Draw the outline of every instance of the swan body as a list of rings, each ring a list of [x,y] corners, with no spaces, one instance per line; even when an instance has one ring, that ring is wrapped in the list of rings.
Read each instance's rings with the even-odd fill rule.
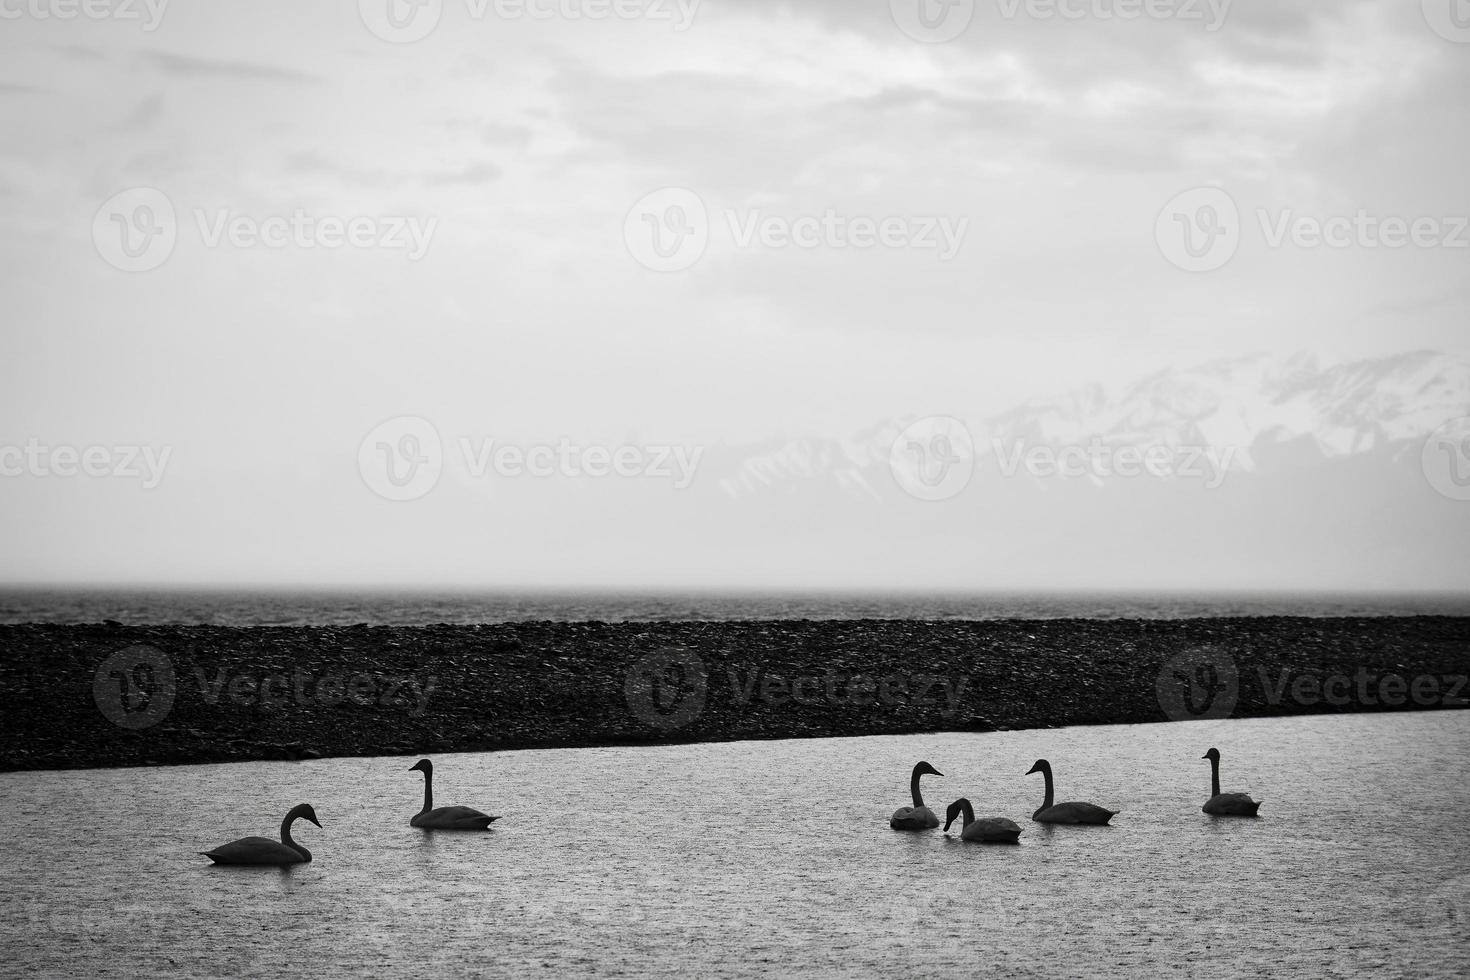
[[[487,830],[492,822],[499,818],[466,806],[451,806],[434,808],[432,800],[432,762],[427,759],[423,759],[411,767],[410,771],[421,771],[424,775],[424,800],[422,810],[410,819],[410,825],[417,828],[459,830]]]
[[[246,837],[220,846],[210,851],[200,853],[211,858],[213,863],[223,865],[259,865],[282,866],[309,862],[313,859],[310,852],[291,838],[290,826],[299,817],[321,827],[310,804],[299,804],[289,811],[282,822],[279,841],[257,836]]]
[[[950,805],[947,812],[947,820],[944,826],[946,833],[957,816],[962,816],[961,840],[975,842],[1017,844],[1021,828],[1011,820],[997,817],[976,819],[970,801],[965,798],[961,798]]]
[[[921,761],[913,768],[910,784],[911,788],[912,806],[897,808],[890,818],[890,827],[895,830],[916,831],[938,828],[940,822],[936,814],[924,804],[920,788],[920,780],[923,775],[943,776],[940,772],[925,761]]]
[[[1053,803],[1053,776],[1049,761],[1042,759],[1036,762],[1027,774],[1042,772],[1045,782],[1045,795],[1043,805],[1033,813],[1032,819],[1036,822],[1071,825],[1105,825],[1120,811],[1110,810],[1087,802],[1073,802]]]
[[[1255,801],[1246,793],[1220,793],[1219,770],[1220,754],[1217,749],[1212,747],[1202,758],[1210,760],[1212,772],[1212,795],[1201,808],[1204,813],[1217,816],[1256,817],[1262,801]]]

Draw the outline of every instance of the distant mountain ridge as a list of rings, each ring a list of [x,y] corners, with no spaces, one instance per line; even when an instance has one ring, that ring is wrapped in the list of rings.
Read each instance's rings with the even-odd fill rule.
[[[999,415],[961,420],[972,440],[977,473],[998,447],[1077,446],[1197,448],[1227,454],[1232,471],[1254,472],[1264,459],[1328,460],[1384,451],[1413,450],[1448,419],[1470,415],[1470,360],[1447,354],[1423,351],[1323,367],[1317,358],[1303,353],[1284,358],[1260,355],[1208,362],[1188,369],[1160,371],[1129,384],[1113,396],[1099,383],[1023,403]],[[706,460],[721,492],[731,499],[812,490],[877,501],[904,495],[893,480],[889,461],[895,440],[920,417],[889,419],[845,438],[811,436],[755,445],[725,447]]]

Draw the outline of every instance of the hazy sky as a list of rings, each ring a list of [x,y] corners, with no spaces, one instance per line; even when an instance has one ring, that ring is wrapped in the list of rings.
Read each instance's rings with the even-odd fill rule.
[[[959,36],[938,44],[915,38],[907,0],[623,2],[624,15],[593,19],[573,0],[492,1],[435,0],[393,40],[386,0],[176,2],[64,19],[66,0],[0,0],[0,298],[0,443],[171,446],[170,476],[143,501],[135,480],[97,486],[24,476],[3,480],[4,578],[415,578],[434,565],[350,550],[342,515],[379,520],[352,464],[364,435],[386,418],[422,415],[444,432],[536,440],[740,441],[806,433],[841,437],[892,416],[984,413],[1090,382],[1119,385],[1156,369],[1252,351],[1312,350],[1336,360],[1419,349],[1470,351],[1470,249],[1452,217],[1470,214],[1470,34],[1449,17],[1456,0],[1261,0],[1159,3],[1166,17],[1123,19],[1109,0],[1069,0],[1074,19],[1044,17],[1048,4],[982,0]],[[1176,194],[1220,187],[1240,210],[1231,258],[1215,271],[1187,272],[1159,237]],[[694,193],[708,218],[708,244],[688,268],[658,272],[640,263],[638,201],[670,186]],[[1269,241],[1283,221],[1353,217],[1424,223],[1424,244],[1374,248],[1360,221],[1347,247]],[[116,237],[162,217],[140,193],[163,196],[174,213],[172,251],[153,269],[128,271]],[[740,239],[760,219],[822,233],[813,247]],[[269,247],[225,233],[229,221],[275,234],[294,216],[310,225]],[[859,224],[893,219],[893,243],[861,247]],[[324,247],[354,217],[369,245]],[[425,38],[397,43],[438,17]]]

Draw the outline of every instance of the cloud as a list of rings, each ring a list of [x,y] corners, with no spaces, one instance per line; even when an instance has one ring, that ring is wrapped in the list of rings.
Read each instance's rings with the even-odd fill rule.
[[[185,77],[304,83],[320,81],[317,76],[294,70],[246,62],[194,57],[154,51],[145,54],[144,58],[155,67],[169,74]]]
[[[460,170],[433,174],[426,177],[423,182],[429,187],[443,187],[461,185],[478,185],[492,181],[500,177],[502,173],[501,168],[490,162],[478,162],[470,165]]]

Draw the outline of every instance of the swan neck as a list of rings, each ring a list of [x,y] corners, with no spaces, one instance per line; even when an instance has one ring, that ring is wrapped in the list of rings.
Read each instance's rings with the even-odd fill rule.
[[[1053,807],[1054,797],[1054,792],[1053,775],[1049,766],[1042,770],[1045,787],[1043,809],[1047,809]]]
[[[1211,758],[1211,770],[1212,796],[1216,796],[1220,795],[1219,763],[1219,758]]]
[[[921,793],[920,785],[921,773],[916,769],[911,776],[911,795],[914,808],[919,808],[924,806],[924,802]]]
[[[975,818],[972,805],[968,799],[961,799],[962,830],[974,822]]]
[[[292,823],[297,819],[297,815],[293,813],[287,815],[283,820],[280,833],[282,843],[301,854],[304,861],[309,862],[312,858],[311,853],[302,845],[294,841],[290,831]]]
[[[424,785],[423,806],[421,812],[427,812],[433,809],[432,804],[432,770],[427,768],[424,772]]]

